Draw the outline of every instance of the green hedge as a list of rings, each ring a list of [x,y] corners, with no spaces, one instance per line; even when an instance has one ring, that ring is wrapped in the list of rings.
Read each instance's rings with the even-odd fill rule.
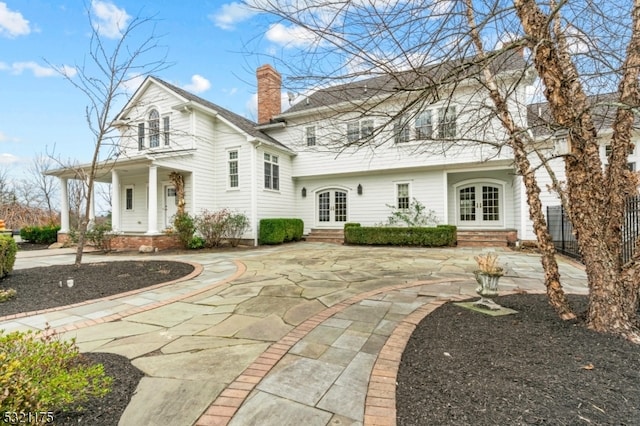
[[[301,219],[287,218],[274,218],[272,219],[261,219],[259,226],[259,244],[279,244],[284,242],[301,240],[304,228],[304,224]]]
[[[13,269],[15,261],[17,250],[17,245],[11,236],[5,235],[0,235],[0,279],[4,277],[10,273]]]
[[[23,227],[20,231],[20,235],[23,240],[38,244],[51,244],[57,242],[57,232],[61,229],[60,226],[43,226],[41,227]]]
[[[344,227],[345,244],[368,245],[391,245],[414,246],[432,247],[451,246],[455,245],[457,238],[457,227],[449,225],[439,225],[436,227],[362,227],[358,224],[348,223]]]

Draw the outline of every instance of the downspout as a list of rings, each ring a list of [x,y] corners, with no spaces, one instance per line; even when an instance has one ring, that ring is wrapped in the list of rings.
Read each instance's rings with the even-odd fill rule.
[[[257,214],[258,216],[257,203],[257,189],[258,185],[257,178],[257,153],[258,149],[263,143],[254,139],[249,141],[254,145],[254,149],[251,150],[251,183],[252,181],[251,190],[251,206],[252,226],[254,237],[254,246],[258,246],[258,221]]]

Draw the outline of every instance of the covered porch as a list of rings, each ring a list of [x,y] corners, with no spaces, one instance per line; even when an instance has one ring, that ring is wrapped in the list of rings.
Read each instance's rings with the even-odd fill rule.
[[[144,245],[159,250],[178,246],[178,241],[172,230],[173,218],[177,211],[179,203],[184,201],[179,199],[173,175],[179,175],[183,183],[184,198],[192,200],[192,172],[162,163],[154,158],[145,157],[136,159],[121,160],[116,163],[102,164],[96,173],[94,183],[111,184],[109,212],[112,231],[111,248],[116,249],[137,249]],[[69,181],[73,179],[87,181],[83,176],[88,176],[88,166],[78,168],[61,170],[50,173],[60,179],[61,195],[61,228],[58,234],[58,242],[68,242],[71,229]],[[89,222],[90,229],[95,223],[95,184],[88,202],[90,207]]]

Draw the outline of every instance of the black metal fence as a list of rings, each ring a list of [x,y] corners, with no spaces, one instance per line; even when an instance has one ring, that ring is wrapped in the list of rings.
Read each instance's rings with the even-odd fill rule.
[[[547,206],[547,220],[548,228],[557,251],[568,256],[580,259],[578,245],[574,235],[572,226],[562,206]],[[624,223],[622,233],[622,262],[625,263],[630,260],[634,253],[637,239],[640,238],[640,196],[631,196],[626,201]]]
[[[561,206],[547,206],[547,225],[557,252],[579,259],[580,257],[577,241],[573,233],[573,227],[563,207]]]

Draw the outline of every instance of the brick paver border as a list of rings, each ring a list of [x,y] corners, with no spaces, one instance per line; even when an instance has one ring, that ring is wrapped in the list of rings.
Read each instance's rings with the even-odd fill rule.
[[[154,309],[201,294],[214,288],[225,285],[238,278],[246,272],[246,266],[241,262],[237,260],[232,260],[237,269],[232,275],[222,280],[189,293],[180,295],[143,306],[133,308],[107,316],[91,320],[82,321],[64,326],[58,327],[47,332],[51,333],[62,333],[75,330],[94,325],[120,320],[129,316]],[[193,272],[181,278],[163,283],[97,299],[81,302],[75,304],[43,310],[17,314],[0,317],[0,321],[14,320],[29,316],[59,311],[103,301],[120,299],[120,298],[145,292],[178,283],[190,280],[200,275],[204,270],[203,265],[193,262],[182,262],[188,263],[195,267]]]
[[[466,278],[427,280],[389,286],[365,292],[349,298],[326,309],[303,322],[278,341],[274,343],[251,364],[232,382],[226,387],[194,425],[198,426],[224,426],[228,424],[250,393],[292,347],[316,327],[334,315],[353,305],[378,294],[426,285],[466,281]],[[365,408],[365,424],[377,425],[378,423],[367,423],[367,418],[377,421],[389,421],[392,415],[393,423],[379,423],[385,425],[390,424],[395,425],[395,379],[401,355],[412,331],[406,331],[397,326],[388,338],[387,342],[380,353],[372,371],[366,403],[369,409]],[[407,316],[400,325],[416,323],[413,316],[426,310],[422,317],[448,301],[465,299],[471,296],[466,295],[430,302]],[[398,360],[395,365],[389,363],[395,356]],[[375,399],[383,393],[386,398]],[[382,385],[393,386],[390,394],[388,393],[390,388]],[[382,386],[382,393],[375,390]]]

